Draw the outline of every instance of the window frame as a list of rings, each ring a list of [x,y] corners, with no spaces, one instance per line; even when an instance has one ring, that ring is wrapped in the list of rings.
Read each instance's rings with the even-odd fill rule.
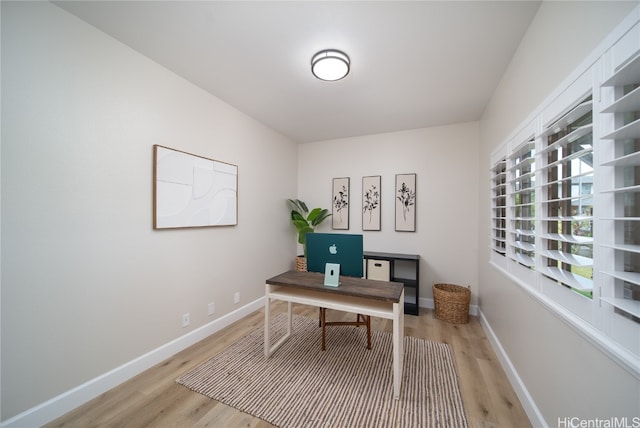
[[[491,251],[489,263],[534,297],[557,316],[617,362],[635,377],[640,380],[640,317],[634,319],[619,311],[625,302],[620,302],[620,281],[614,273],[620,269],[621,247],[609,235],[615,221],[615,193],[628,190],[614,190],[616,168],[602,164],[615,158],[615,150],[606,138],[619,121],[606,107],[617,100],[616,90],[604,87],[608,79],[636,58],[640,70],[640,20],[637,15],[624,21],[605,42],[552,93],[529,117],[525,123],[492,152],[490,169],[492,202],[491,209],[495,213],[496,202],[495,195],[498,164],[506,160],[507,175],[505,252]],[[592,170],[584,174],[571,174],[570,182],[581,176],[591,176],[592,238],[586,240],[592,247],[592,297],[587,297],[567,287],[558,286],[557,278],[553,279],[544,272],[548,253],[544,249],[548,241],[560,238],[546,232],[548,203],[544,190],[551,185],[545,177],[548,167],[546,163],[547,137],[555,132],[554,124],[590,96],[592,100],[589,106],[578,107],[577,117],[581,117],[579,109],[591,109],[591,142]],[[535,191],[533,204],[535,212],[534,243],[531,247],[534,257],[533,265],[521,262],[517,256],[518,238],[515,215],[521,198],[517,197],[520,188],[512,186],[518,175],[519,151],[533,141],[535,145],[534,169]],[[495,233],[495,216],[491,216],[491,235]],[[567,187],[569,200],[575,199],[571,188]],[[640,154],[636,154],[636,165],[640,166]]]

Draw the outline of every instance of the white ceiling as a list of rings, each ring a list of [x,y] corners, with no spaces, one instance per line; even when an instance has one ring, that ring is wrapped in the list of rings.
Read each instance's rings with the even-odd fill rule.
[[[426,127],[478,120],[538,8],[541,1],[351,1],[256,1],[57,1],[56,4],[249,115],[300,143]],[[318,81],[310,72],[310,60],[314,53],[325,48],[341,49],[351,57],[352,69],[345,79],[335,82]]]

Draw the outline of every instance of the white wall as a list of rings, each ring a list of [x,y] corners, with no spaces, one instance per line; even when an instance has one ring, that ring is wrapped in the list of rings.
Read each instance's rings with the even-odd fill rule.
[[[349,231],[337,229],[336,233],[363,233],[365,250],[417,254],[421,255],[420,298],[432,298],[432,283],[448,282],[472,287],[472,304],[475,304],[478,261],[477,253],[478,203],[476,181],[478,174],[478,122],[454,125],[304,144],[300,146],[298,171],[299,197],[310,206],[331,209],[332,195],[332,178],[350,177],[350,212]],[[395,174],[417,173],[417,208],[416,232],[395,232],[395,193],[394,188]],[[362,176],[381,175],[381,210],[382,231],[362,231]],[[318,231],[332,232],[330,222],[325,222]]]
[[[638,382],[487,264],[489,154],[637,3],[544,2],[480,124],[472,123],[309,144],[300,147],[49,3],[2,3],[2,170],[1,384],[2,421],[83,383],[234,310],[233,292],[240,291],[243,304],[261,297],[263,278],[291,266],[295,240],[283,200],[296,194],[312,206],[331,207],[331,178],[351,176],[351,233],[364,233],[366,250],[418,253],[422,256],[421,296],[431,297],[430,285],[439,281],[472,285],[474,303],[478,294],[482,311],[548,424],[555,425],[557,416],[606,416],[637,412]],[[151,227],[152,144],[160,144],[239,165],[239,223],[237,227],[154,232]],[[414,173],[418,176],[417,233],[393,232],[394,174]],[[361,232],[361,177],[381,174],[383,223],[381,232]],[[179,327],[184,312],[191,312],[191,327]],[[206,317],[206,303],[216,301],[216,315]]]
[[[2,2],[2,177],[1,378],[2,421],[142,355],[263,296],[264,279],[292,266],[296,238],[283,200],[297,193],[297,145],[48,2]],[[152,144],[159,144],[239,165],[239,218],[237,227],[152,231]],[[182,313],[191,313],[191,326],[181,328]],[[208,318],[207,303],[215,301],[216,313]],[[241,305],[233,305],[233,292],[241,292]]]
[[[543,2],[535,18],[516,53],[481,121],[481,140],[479,185],[480,207],[479,247],[480,251],[479,302],[482,314],[519,375],[524,391],[529,393],[533,403],[529,408],[535,422],[557,426],[559,418],[576,417],[585,419],[640,416],[640,382],[502,274],[489,265],[489,182],[490,153],[512,133],[574,70],[623,19],[638,2]]]

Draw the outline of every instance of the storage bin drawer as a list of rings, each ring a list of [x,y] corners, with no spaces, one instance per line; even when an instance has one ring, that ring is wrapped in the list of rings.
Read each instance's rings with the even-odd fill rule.
[[[369,279],[385,281],[390,281],[390,261],[386,260],[367,259],[367,278]]]

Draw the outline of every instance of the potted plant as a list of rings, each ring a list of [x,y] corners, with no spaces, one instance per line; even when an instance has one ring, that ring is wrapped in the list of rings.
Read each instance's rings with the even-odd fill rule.
[[[327,209],[315,208],[310,211],[305,203],[298,199],[287,199],[288,203],[291,208],[290,218],[292,223],[296,229],[298,236],[298,242],[303,246],[303,255],[297,256],[296,261],[296,270],[302,271],[306,271],[306,257],[307,253],[306,240],[306,234],[314,232],[315,228],[331,215]]]

